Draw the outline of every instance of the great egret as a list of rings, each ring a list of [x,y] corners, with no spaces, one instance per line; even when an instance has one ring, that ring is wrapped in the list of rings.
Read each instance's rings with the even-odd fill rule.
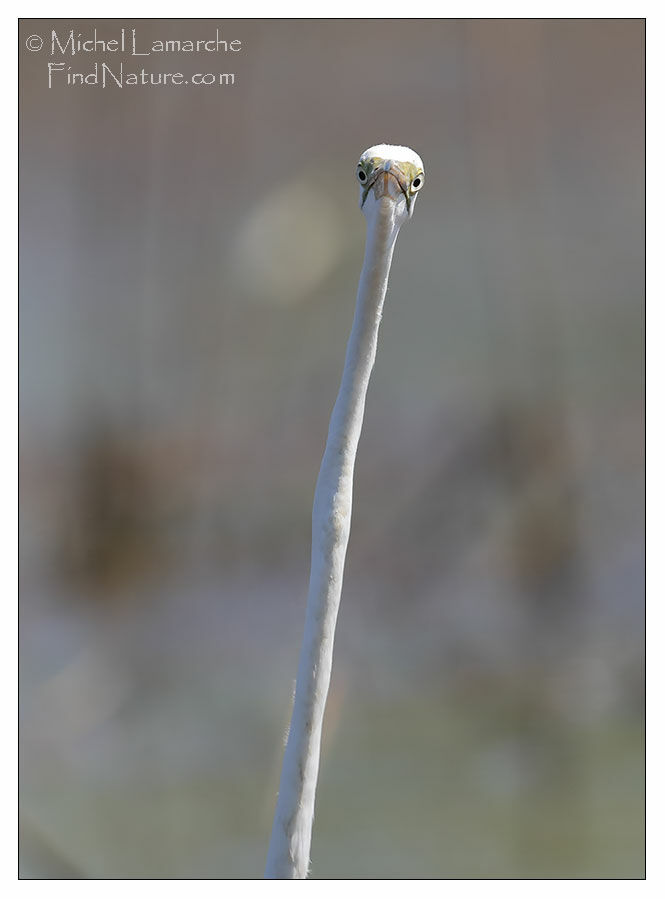
[[[414,151],[404,146],[376,145],[361,154],[356,174],[360,187],[360,206],[368,221],[365,254],[359,283],[355,313],[339,392],[331,417],[327,441],[315,492],[312,517],[311,569],[303,643],[299,663],[291,722],[287,740],[265,874],[269,878],[303,879],[307,877],[318,772],[322,725],[331,672],[334,634],[340,599],[346,550],[350,530],[354,464],[362,425],[366,393],[375,358],[379,328],[394,247],[400,227],[412,214],[417,195],[424,182],[423,162]]]

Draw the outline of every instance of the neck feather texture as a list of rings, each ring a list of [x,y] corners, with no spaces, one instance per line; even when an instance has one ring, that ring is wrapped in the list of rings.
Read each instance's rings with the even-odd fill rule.
[[[292,716],[284,758],[277,803],[265,875],[272,878],[306,878],[308,870],[323,717],[331,673],[334,634],[341,593],[345,556],[350,531],[354,464],[363,418],[366,393],[376,353],[378,333],[394,246],[402,219],[393,200],[386,198],[377,201],[368,214],[367,240],[354,317],[339,393],[332,413],[326,446],[317,483],[313,507],[311,569],[304,637],[300,656]]]

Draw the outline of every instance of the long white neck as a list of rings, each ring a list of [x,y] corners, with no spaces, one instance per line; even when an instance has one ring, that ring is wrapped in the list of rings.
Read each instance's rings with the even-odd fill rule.
[[[367,240],[354,317],[340,389],[331,417],[327,442],[316,487],[313,509],[311,567],[304,637],[300,656],[292,716],[284,758],[277,803],[265,873],[270,878],[306,878],[308,870],[323,717],[330,682],[335,628],[341,593],[346,550],[350,531],[354,465],[363,419],[366,393],[376,353],[378,333],[394,246],[402,220],[393,201],[388,197],[377,200],[368,213]]]

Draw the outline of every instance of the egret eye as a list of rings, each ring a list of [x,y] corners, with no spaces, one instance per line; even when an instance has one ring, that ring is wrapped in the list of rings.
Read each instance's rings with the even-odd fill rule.
[[[422,186],[424,182],[424,176],[422,173],[415,177],[411,185],[412,192],[418,191]]]
[[[359,169],[357,173],[358,180],[362,183],[363,183],[367,180],[367,176],[364,170],[363,169]]]

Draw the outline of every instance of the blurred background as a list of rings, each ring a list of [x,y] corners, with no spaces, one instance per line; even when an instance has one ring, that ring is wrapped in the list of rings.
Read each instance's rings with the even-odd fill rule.
[[[312,856],[313,877],[639,877],[643,875],[644,393],[644,23],[640,20],[215,20],[59,21],[21,20],[20,477],[21,873],[23,877],[260,877],[263,871],[303,624],[309,564],[311,502],[351,323],[365,235],[354,174],[359,153],[374,142],[406,143],[423,155],[428,179],[413,217],[399,237],[357,465],[354,515],[324,738]],[[129,71],[235,74],[233,86],[68,87],[63,74],[48,88],[48,51],[27,52],[28,35],[93,34],[111,41],[136,27],[137,42],[215,38],[243,41],[241,52],[150,55],[78,54],[63,61],[87,75],[96,61]]]

